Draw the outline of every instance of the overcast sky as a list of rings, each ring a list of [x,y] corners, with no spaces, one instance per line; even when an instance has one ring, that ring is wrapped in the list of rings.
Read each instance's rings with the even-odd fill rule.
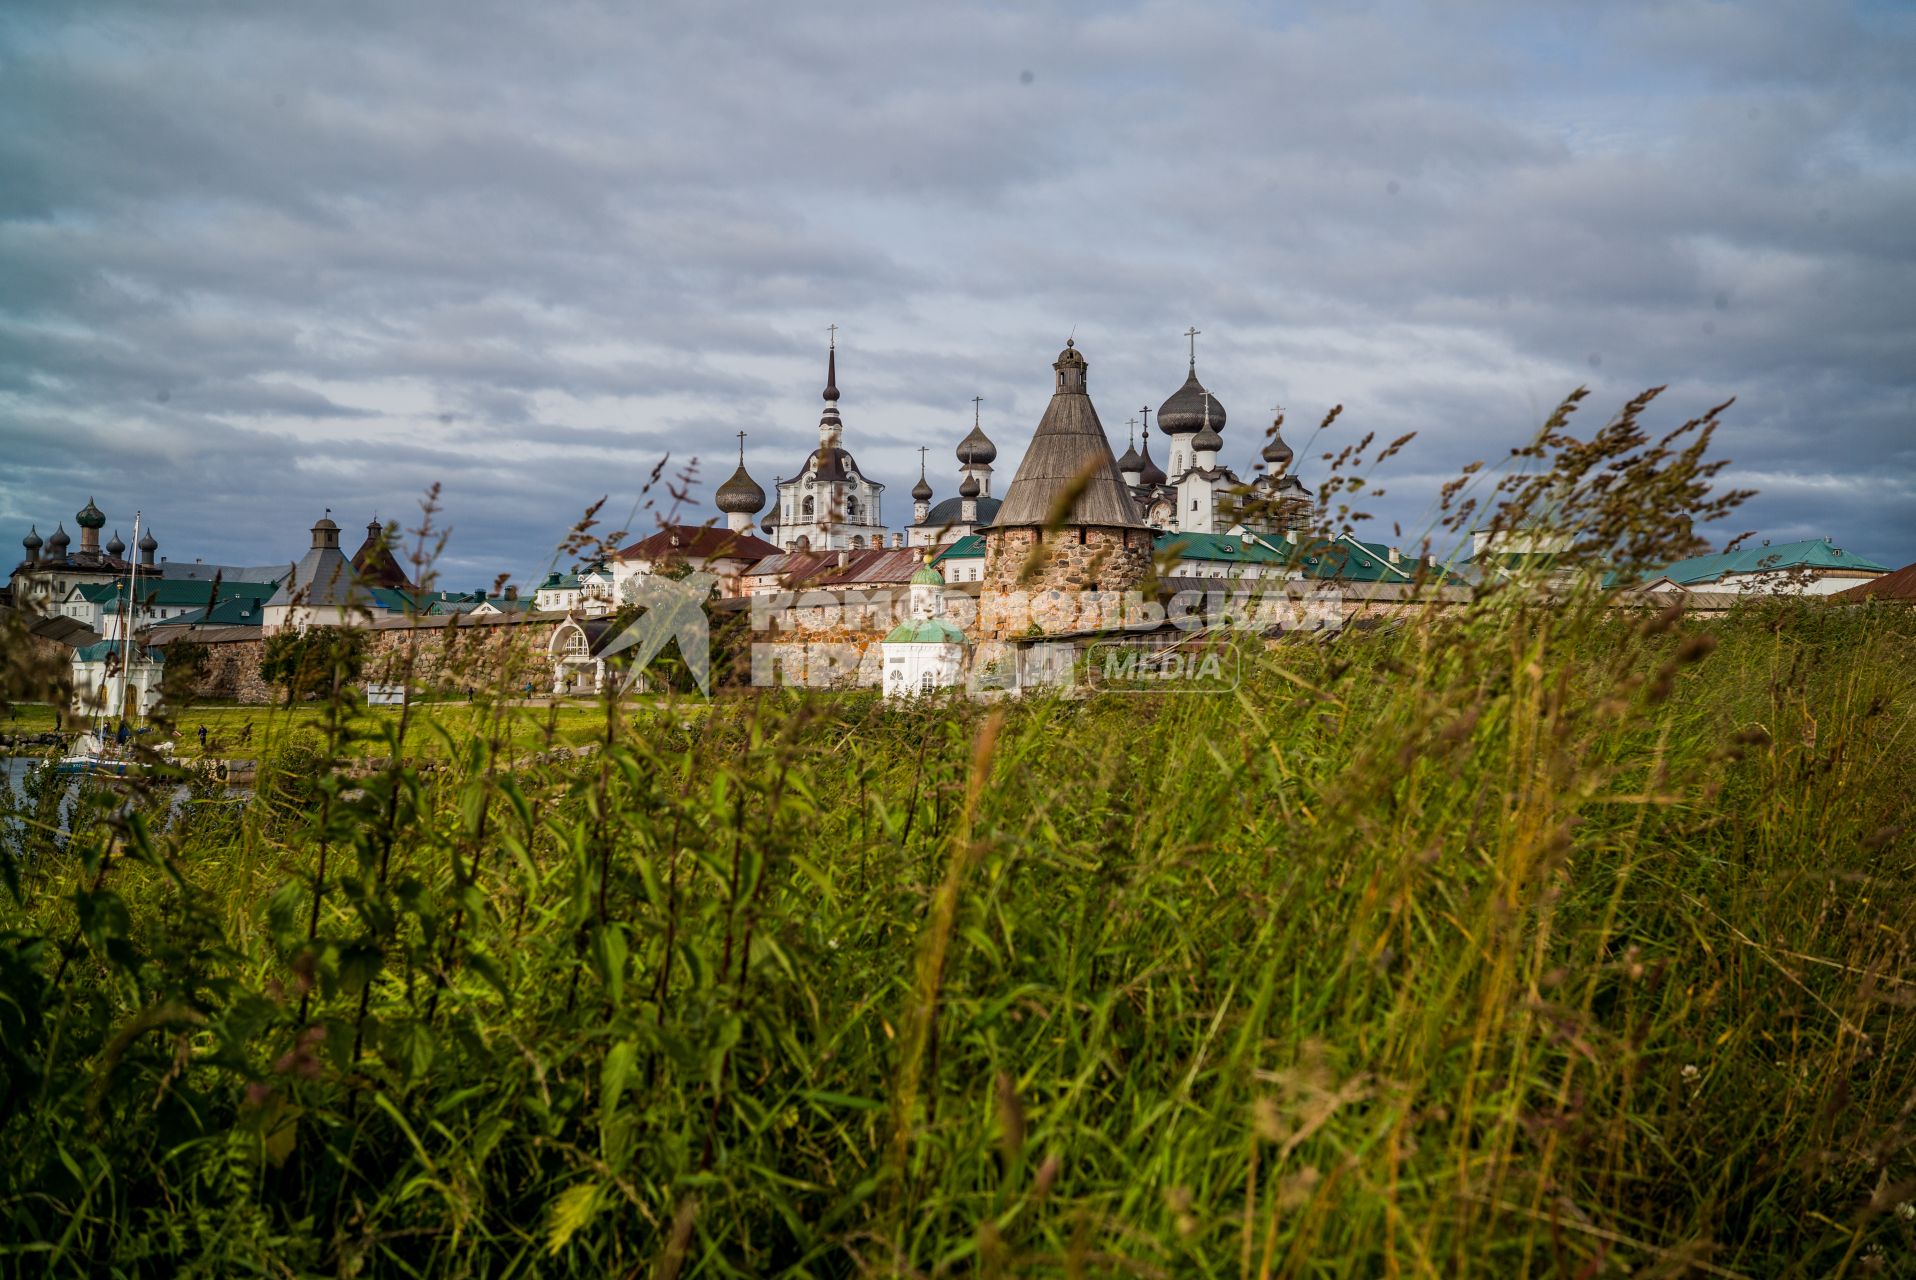
[[[582,508],[603,496],[621,526],[658,459],[699,460],[701,519],[744,429],[749,470],[768,489],[815,444],[827,325],[839,324],[845,439],[902,527],[922,443],[941,498],[978,394],[1006,484],[1050,391],[1049,361],[1074,329],[1101,416],[1121,452],[1126,421],[1179,386],[1194,324],[1200,374],[1230,413],[1224,458],[1246,475],[1275,403],[1300,427],[1342,401],[1337,440],[1421,433],[1382,473],[1375,534],[1424,529],[1439,484],[1469,460],[1507,453],[1576,385],[1592,387],[1589,428],[1638,389],[1666,382],[1660,425],[1737,395],[1720,441],[1731,482],[1763,491],[1734,523],[1777,541],[1818,536],[1896,566],[1916,556],[1916,9],[1810,0],[1769,3],[1094,4],[572,3],[152,4],[0,8],[0,526],[9,546],[97,499],[124,536],[140,506],[169,556],[254,564],[294,558],[327,506],[353,539],[372,514],[412,520],[426,485],[443,483],[450,586],[539,573]]]

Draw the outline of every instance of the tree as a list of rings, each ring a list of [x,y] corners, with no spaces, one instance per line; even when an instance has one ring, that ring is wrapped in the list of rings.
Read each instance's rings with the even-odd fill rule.
[[[365,635],[362,630],[333,627],[311,627],[299,632],[282,632],[268,638],[260,669],[261,678],[268,683],[282,686],[286,692],[286,704],[330,694],[359,678],[364,659]]]
[[[161,681],[161,700],[164,705],[175,708],[184,707],[192,701],[209,665],[209,652],[203,644],[179,638],[165,647]]]

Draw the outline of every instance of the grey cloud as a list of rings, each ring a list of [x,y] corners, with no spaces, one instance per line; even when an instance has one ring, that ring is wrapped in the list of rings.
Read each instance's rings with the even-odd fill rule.
[[[1744,515],[1776,536],[1812,527],[1879,559],[1916,557],[1916,518],[1903,477],[1915,471],[1916,187],[1906,165],[1916,68],[1908,25],[1798,2],[1733,13],[1711,4],[1296,6],[1274,22],[1254,7],[1160,2],[1088,10],[1059,4],[968,11],[840,6],[362,5],[259,10],[210,5],[17,9],[0,24],[0,102],[16,124],[0,144],[0,518],[43,521],[98,496],[151,509],[173,547],[243,562],[297,550],[317,509],[404,511],[441,479],[456,574],[534,565],[600,493],[625,513],[658,457],[698,461],[700,494],[729,469],[739,429],[760,482],[791,471],[815,438],[823,324],[844,325],[847,441],[900,499],[926,443],[935,488],[956,484],[950,454],[979,392],[1008,477],[1049,390],[1049,360],[1075,324],[1109,431],[1183,377],[1181,328],[1198,323],[1204,377],[1232,409],[1228,456],[1242,470],[1277,401],[1300,429],[1343,400],[1346,433],[1422,431],[1378,510],[1380,525],[1421,520],[1438,477],[1520,439],[1578,381],[1593,384],[1593,415],[1663,380],[1671,422],[1735,393],[1723,448],[1766,492]]]

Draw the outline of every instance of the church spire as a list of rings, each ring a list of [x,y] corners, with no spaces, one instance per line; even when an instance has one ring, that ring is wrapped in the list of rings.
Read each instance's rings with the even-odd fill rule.
[[[836,385],[835,366],[835,338],[837,327],[835,323],[827,327],[830,334],[830,347],[828,357],[828,372],[823,397],[828,403],[835,404],[839,398],[839,392]]]
[[[842,433],[842,421],[837,405],[840,395],[836,382],[835,351],[835,336],[837,325],[828,326],[831,333],[831,344],[828,356],[828,369],[826,383],[823,393],[825,404],[819,425],[821,454],[838,448]]]

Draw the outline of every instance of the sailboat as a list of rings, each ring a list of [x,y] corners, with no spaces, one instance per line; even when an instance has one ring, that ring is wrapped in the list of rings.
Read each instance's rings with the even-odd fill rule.
[[[126,591],[122,601],[121,652],[118,675],[118,710],[122,731],[117,740],[98,724],[77,738],[72,751],[54,764],[54,772],[61,774],[94,774],[125,775],[132,764],[124,747],[125,727],[128,716],[128,676],[132,659],[136,612],[135,608],[137,563],[129,559]],[[140,534],[141,513],[136,511],[133,524],[133,545],[137,546]]]

